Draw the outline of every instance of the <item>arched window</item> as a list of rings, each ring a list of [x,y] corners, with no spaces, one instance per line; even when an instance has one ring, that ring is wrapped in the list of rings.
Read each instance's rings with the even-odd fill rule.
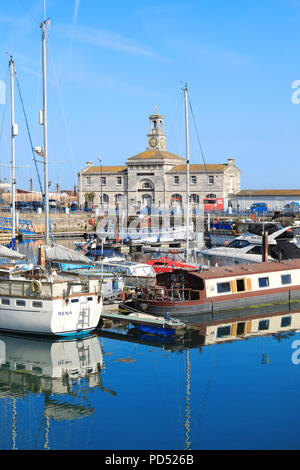
[[[144,179],[140,181],[138,185],[138,190],[149,190],[153,191],[154,189],[154,185],[151,180],[146,179]]]
[[[156,129],[157,127],[157,122],[158,121],[154,120],[152,122],[152,129]]]
[[[123,200],[123,195],[121,194],[116,194],[115,197],[115,204],[121,204]]]
[[[107,203],[108,205],[109,201],[109,196],[107,194],[103,194],[102,197],[102,199],[103,203]],[[101,201],[101,195],[100,197],[100,203]]]
[[[208,199],[216,199],[216,195],[214,194],[207,194],[206,197]]]
[[[191,194],[190,197],[190,201],[195,204],[198,204],[199,202],[199,195],[195,194]]]
[[[173,194],[171,197],[171,202],[172,206],[174,204],[182,204],[182,196],[179,194]]]
[[[153,186],[151,182],[147,181],[145,181],[142,185],[142,189],[146,189],[145,190],[149,189],[153,189]]]

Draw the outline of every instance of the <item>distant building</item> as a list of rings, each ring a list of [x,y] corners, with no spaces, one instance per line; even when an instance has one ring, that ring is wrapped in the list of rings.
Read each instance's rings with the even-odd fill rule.
[[[242,190],[231,196],[232,209],[237,210],[244,211],[249,210],[250,206],[254,203],[266,203],[269,211],[279,211],[283,209],[286,204],[290,204],[292,202],[298,202],[300,205],[300,190]]]
[[[176,205],[184,205],[186,201],[186,166],[185,159],[168,151],[166,147],[166,136],[164,132],[164,116],[156,113],[149,116],[150,128],[147,138],[147,145],[146,150],[128,158],[125,165],[115,166],[96,166],[91,162],[87,162],[86,167],[78,172],[79,205],[83,206],[85,201],[85,194],[94,193],[94,206],[105,206],[121,204],[128,209],[137,209],[154,204],[159,207],[170,207]],[[190,164],[190,198],[192,205],[202,204],[206,198],[212,202],[219,198],[226,202],[230,194],[240,192],[240,171],[235,165],[233,158],[228,158],[227,163],[211,164]]]

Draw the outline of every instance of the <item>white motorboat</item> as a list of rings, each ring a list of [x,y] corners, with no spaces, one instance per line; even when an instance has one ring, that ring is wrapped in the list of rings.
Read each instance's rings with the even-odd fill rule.
[[[237,237],[226,246],[207,249],[201,249],[196,252],[201,255],[202,255],[209,260],[211,265],[238,264],[258,263],[262,261],[262,254],[263,238],[261,234],[257,234],[250,232],[244,234]],[[278,230],[268,235],[268,261],[276,261],[284,259],[300,258],[300,249],[296,244],[296,240],[292,231],[293,227],[289,226]]]
[[[141,263],[130,261],[123,259],[116,259],[112,258],[107,258],[102,261],[97,261],[95,264],[96,267],[103,269],[103,273],[111,273],[118,274],[123,276],[125,285],[137,287],[154,285],[156,281],[156,273],[153,267],[145,263]]]

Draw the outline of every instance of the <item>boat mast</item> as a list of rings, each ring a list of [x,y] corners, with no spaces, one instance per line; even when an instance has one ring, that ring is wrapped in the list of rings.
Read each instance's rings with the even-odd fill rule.
[[[16,250],[16,228],[15,193],[15,187],[16,183],[15,174],[15,138],[18,134],[18,130],[17,125],[14,120],[15,119],[14,104],[14,61],[11,55],[9,62],[10,71],[11,93],[11,181],[12,203],[12,236],[11,245],[12,249]]]
[[[46,52],[46,24],[49,19],[45,19],[41,24],[42,32],[42,56],[43,84],[43,109],[42,114],[43,136],[43,146],[44,168],[44,200],[45,208],[44,206],[45,214],[45,244],[49,246],[49,199],[48,176],[48,143],[47,120],[47,85]]]
[[[189,227],[190,223],[189,218],[189,201],[190,197],[189,193],[190,191],[189,186],[190,188],[189,181],[189,135],[188,112],[188,95],[187,84],[185,84],[184,92],[185,104],[185,116],[186,138],[186,262],[190,261],[189,260]]]

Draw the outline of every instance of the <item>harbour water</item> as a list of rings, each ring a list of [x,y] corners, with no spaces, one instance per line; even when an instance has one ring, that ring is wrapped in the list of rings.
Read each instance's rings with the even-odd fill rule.
[[[224,318],[212,317],[210,322],[198,320],[186,333],[173,338],[165,338],[137,332],[132,326],[118,325],[106,330],[100,330],[86,338],[78,340],[49,340],[0,334],[0,450],[140,450],[291,449],[299,449],[298,433],[300,386],[300,307],[284,305],[273,312],[266,307],[243,313],[237,311],[229,313]],[[26,245],[21,250],[33,250],[34,246]],[[237,324],[234,335],[232,324]]]

